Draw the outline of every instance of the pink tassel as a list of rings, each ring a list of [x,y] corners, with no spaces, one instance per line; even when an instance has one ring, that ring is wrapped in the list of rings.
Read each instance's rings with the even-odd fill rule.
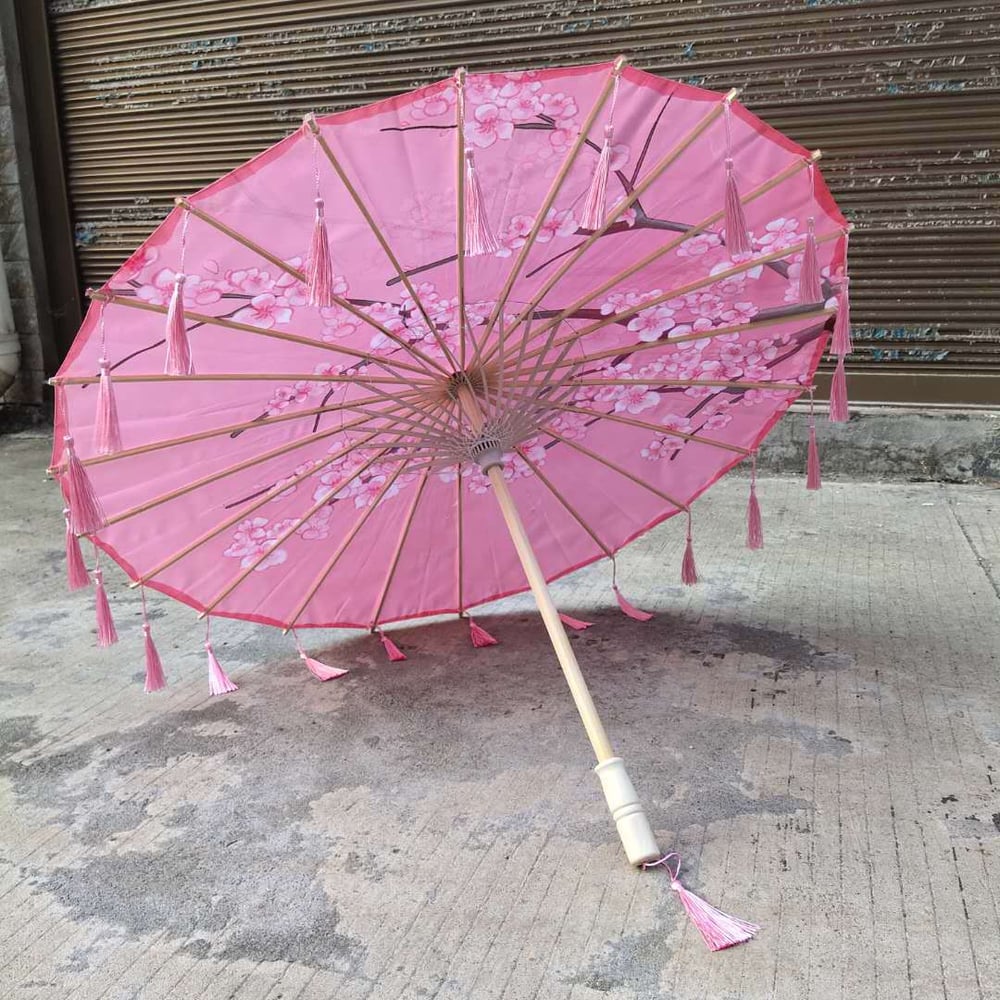
[[[194,375],[194,367],[185,322],[183,299],[184,274],[177,274],[167,313],[166,324],[166,352],[164,372],[171,375]]]
[[[318,196],[315,200],[316,212],[315,222],[309,256],[308,279],[309,305],[327,307],[333,305],[333,266],[324,214],[324,202]]]
[[[68,508],[64,508],[63,513],[66,525],[65,540],[67,575],[68,586],[71,591],[80,589],[87,586],[91,581],[83,558],[78,539],[71,529]]]
[[[206,640],[205,647],[208,658],[209,685],[210,695],[215,696],[237,691],[238,687],[226,674],[215,655],[211,642]]]
[[[470,617],[469,619],[470,631],[470,636],[473,647],[478,648],[482,648],[499,644],[498,640],[480,626]]]
[[[465,154],[466,160],[466,171],[464,195],[464,250],[467,257],[493,254],[500,249],[500,245],[491,229],[474,162],[474,152],[468,149]]]
[[[746,543],[748,548],[754,550],[761,549],[764,544],[761,513],[756,491],[756,478],[754,470],[752,477],[747,512],[747,534]]]
[[[848,280],[845,276],[838,294],[836,315],[830,353],[838,357],[853,353],[853,346],[851,334],[848,286]]]
[[[686,585],[694,585],[698,583],[698,578],[693,550],[691,517],[689,512],[688,517],[688,523],[686,545],[682,563],[682,570],[681,574],[682,582]]]
[[[807,469],[807,480],[806,489],[811,490],[821,490],[821,481],[820,466],[816,434],[815,421],[812,412],[810,412]]]
[[[393,662],[398,662],[405,661],[407,657],[392,640],[380,630],[377,630],[377,634],[387,654],[389,660]]]
[[[605,209],[607,184],[610,169],[611,153],[614,131],[610,124],[605,127],[605,139],[582,210],[579,224],[582,229],[596,231],[604,224],[606,213]]]
[[[67,456],[67,465],[64,477],[71,530],[78,536],[97,532],[106,525],[106,517],[87,474],[75,452],[73,438],[69,434],[64,438]]]
[[[559,613],[559,617],[562,623],[567,627],[578,631],[582,631],[593,626],[594,623],[575,618],[563,613]]]
[[[637,608],[625,599],[616,584],[613,584],[613,589],[619,606],[625,615],[635,620],[644,622],[651,620],[654,616],[650,613]]]
[[[122,446],[119,421],[116,402],[107,358],[101,358],[99,362],[100,372],[94,445],[97,452],[103,455],[112,454],[121,450]]]
[[[846,423],[849,419],[849,413],[846,382],[846,374],[844,366],[844,359],[841,355],[838,361],[831,384],[829,406],[829,421],[837,423]]]
[[[113,645],[118,641],[118,635],[116,630],[104,584],[102,570],[98,567],[93,572],[93,577],[95,588],[95,596],[97,627],[97,639],[99,647],[107,647]]]
[[[799,278],[798,297],[800,303],[814,303],[823,300],[822,287],[822,279],[818,259],[814,220],[811,216],[808,220],[808,227],[802,263]]]
[[[142,626],[144,635],[145,657],[145,683],[144,688],[146,693],[153,693],[167,687],[161,660],[151,634],[151,625],[145,620]]]
[[[732,158],[727,158],[725,162],[726,176],[724,209],[726,246],[731,257],[742,257],[752,254],[752,245],[742,204],[739,195],[734,174]]]
[[[329,681],[346,675],[349,671],[345,669],[331,667],[309,656],[304,653],[300,652],[300,657],[308,670],[321,681]]]
[[[308,670],[321,681],[326,681],[338,678],[347,674],[348,670],[329,666],[316,659],[308,656],[299,642],[297,634],[293,632],[296,648],[301,659]]]
[[[718,909],[684,887],[679,880],[680,861],[676,854],[669,854],[655,862],[644,864],[643,869],[664,865],[670,873],[671,878],[670,887],[677,895],[685,911],[699,931],[710,950],[719,951],[751,940],[760,929],[757,925],[729,915]],[[676,868],[670,868],[669,858],[677,858]]]

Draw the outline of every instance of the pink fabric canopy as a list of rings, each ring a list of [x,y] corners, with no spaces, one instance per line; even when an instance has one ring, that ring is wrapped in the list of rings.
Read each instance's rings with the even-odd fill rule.
[[[470,75],[464,85],[465,142],[475,165],[462,184],[476,183],[497,250],[463,259],[457,262],[457,86],[452,79],[365,108],[316,120],[330,159],[307,125],[178,206],[104,287],[58,375],[55,468],[66,461],[63,435],[69,432],[108,520],[94,540],[134,578],[202,611],[283,626],[371,626],[443,612],[459,612],[527,586],[487,479],[471,459],[474,435],[451,391],[457,370],[476,391],[505,452],[505,473],[547,580],[601,558],[687,506],[735,463],[745,459],[812,379],[843,293],[847,226],[806,151],[721,95],[628,68],[608,95],[612,67],[604,64],[538,72]],[[194,375],[164,376],[165,314],[179,273]],[[307,286],[318,184],[333,263],[332,306],[312,306]],[[101,455],[95,443],[100,357],[108,359],[121,431],[121,450]],[[750,237],[750,254],[736,254],[724,226],[728,155]],[[595,237],[583,218],[609,124],[605,224]],[[814,262],[820,271],[818,297],[800,273]],[[596,105],[588,141],[572,156],[574,142]]]

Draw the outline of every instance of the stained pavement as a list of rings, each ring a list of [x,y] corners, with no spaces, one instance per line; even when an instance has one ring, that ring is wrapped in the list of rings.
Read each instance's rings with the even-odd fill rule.
[[[629,870],[602,804],[584,736],[540,624],[523,597],[476,615],[502,645],[473,651],[463,624],[452,620],[392,631],[410,659],[393,665],[370,636],[309,635],[307,648],[352,673],[326,685],[310,677],[281,633],[228,621],[212,627],[216,651],[241,691],[209,699],[200,630],[192,611],[153,597],[153,628],[171,683],[166,693],[143,695],[139,596],[108,570],[121,643],[107,652],[96,648],[90,595],[65,592],[58,491],[44,480],[46,439],[25,434],[0,439],[0,997],[9,998],[316,1000],[320,998],[514,998],[725,1000],[732,998],[990,998],[1000,996],[1000,493],[975,485],[829,483],[816,495],[791,477],[760,480],[766,547],[756,554],[742,547],[746,481],[727,479],[694,506],[700,586],[679,586],[682,528],[668,521],[622,555],[621,578],[632,601],[657,613],[647,625],[624,618],[610,598],[608,570],[596,566],[554,586],[559,607],[596,623],[572,639],[611,735],[630,767],[662,846],[682,853],[687,885],[764,928],[755,943],[710,955],[684,919],[663,875]]]

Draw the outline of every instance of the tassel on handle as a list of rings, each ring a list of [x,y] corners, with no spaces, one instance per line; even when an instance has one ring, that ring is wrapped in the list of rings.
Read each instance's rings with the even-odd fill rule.
[[[822,279],[818,258],[814,217],[809,217],[807,233],[799,277],[798,296],[800,303],[815,303],[823,300]]]
[[[108,647],[118,642],[118,635],[113,619],[104,583],[102,569],[98,566],[93,572],[93,578],[95,589],[95,599],[98,645],[102,647]]]
[[[315,200],[316,213],[308,264],[308,299],[310,306],[327,307],[333,305],[333,288],[334,282],[333,265],[324,213],[324,200],[317,196]]]
[[[381,629],[377,629],[376,633],[383,646],[388,658],[392,662],[401,662],[407,660],[406,656],[393,641],[390,637],[385,634]]]
[[[175,277],[175,282],[166,317],[166,351],[164,373],[170,375],[194,375],[194,366],[185,322],[183,296],[183,289],[186,278],[184,274],[178,273]]]
[[[611,154],[615,128],[609,123],[605,128],[605,138],[583,206],[579,226],[583,229],[593,231],[599,230],[604,223],[606,215],[606,200],[607,184],[610,171]]]
[[[499,644],[498,640],[479,625],[470,616],[469,621],[471,642],[474,648],[483,648]]]
[[[99,361],[100,372],[97,407],[94,436],[94,447],[99,454],[106,455],[118,452],[122,447],[120,427],[114,390],[111,378],[108,358],[102,357]]]
[[[633,605],[623,596],[615,582],[613,589],[618,604],[623,613],[627,616],[635,620],[644,622],[652,619],[654,615],[638,608]]]
[[[757,925],[725,913],[684,887],[679,880],[680,860],[676,853],[671,853],[656,861],[643,864],[645,870],[663,865],[670,874],[670,887],[675,892],[685,911],[699,932],[710,950],[718,951],[744,943],[752,939],[760,929]],[[670,867],[670,859],[676,859],[675,867]]]
[[[846,375],[843,355],[838,360],[831,384],[829,406],[829,421],[836,423],[845,423],[849,421],[849,412],[846,382]]]
[[[473,150],[466,150],[465,155],[466,166],[464,192],[464,248],[465,256],[469,257],[495,254],[501,247],[491,228],[475,165],[475,159]]]
[[[77,536],[95,533],[106,525],[106,517],[88,476],[74,449],[74,438],[70,435],[65,435],[64,442],[66,447],[67,463],[64,477],[71,530]]]
[[[592,627],[594,623],[576,618],[564,613],[559,612],[559,617],[562,623],[567,627],[578,631],[582,631]]]
[[[70,522],[69,508],[64,508],[63,513],[65,524],[65,545],[68,588],[72,591],[81,589],[89,585],[90,579],[82,554],[78,537],[73,533]]]

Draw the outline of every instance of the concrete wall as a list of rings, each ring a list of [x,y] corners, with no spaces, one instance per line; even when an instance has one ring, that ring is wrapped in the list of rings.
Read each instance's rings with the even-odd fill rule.
[[[19,157],[12,110],[11,81],[17,79],[8,63],[16,49],[5,34],[9,29],[4,22],[0,22],[0,174],[0,242],[15,324],[21,343],[21,364],[19,376],[0,401],[0,427],[36,422],[42,417],[43,405],[44,371],[38,319],[38,301],[31,272],[21,179],[30,167],[23,156]]]

